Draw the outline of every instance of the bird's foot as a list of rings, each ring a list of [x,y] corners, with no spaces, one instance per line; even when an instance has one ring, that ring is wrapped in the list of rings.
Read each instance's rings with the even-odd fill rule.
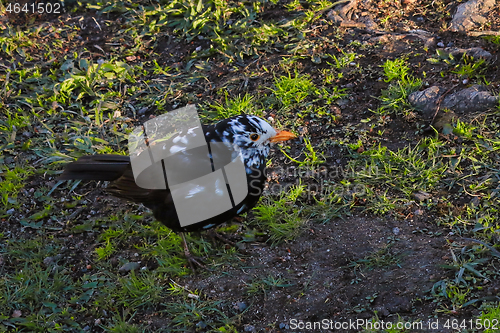
[[[195,272],[196,272],[197,268],[199,269],[208,270],[208,269],[201,258],[191,255],[191,254],[188,250],[187,254],[185,251],[185,256],[189,264],[192,271]]]
[[[240,253],[244,254],[248,254],[248,252],[243,249],[243,248],[239,246],[239,244],[232,241],[223,235],[213,230],[208,230],[207,234],[211,239],[214,244],[215,244],[216,239],[217,239],[228,245],[237,249]]]

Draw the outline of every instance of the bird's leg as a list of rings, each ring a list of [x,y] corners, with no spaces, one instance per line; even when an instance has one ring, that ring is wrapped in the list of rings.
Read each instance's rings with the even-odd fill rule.
[[[201,259],[194,256],[190,253],[187,243],[184,233],[185,232],[180,232],[183,242],[184,252],[185,256],[188,261],[193,272],[195,271],[195,266],[197,266],[204,269],[207,269],[205,265],[203,264]]]

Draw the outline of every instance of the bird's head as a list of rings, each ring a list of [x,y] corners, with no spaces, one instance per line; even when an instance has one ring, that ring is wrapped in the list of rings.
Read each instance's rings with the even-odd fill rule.
[[[222,138],[223,142],[231,143],[236,149],[240,151],[244,160],[246,166],[260,167],[264,163],[269,153],[271,143],[289,140],[296,136],[289,132],[276,130],[267,122],[261,118],[251,115],[240,115],[223,120],[216,124],[216,132]]]

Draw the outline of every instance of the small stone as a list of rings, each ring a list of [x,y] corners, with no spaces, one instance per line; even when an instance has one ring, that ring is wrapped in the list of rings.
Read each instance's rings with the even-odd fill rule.
[[[423,201],[428,199],[432,197],[432,195],[426,192],[423,191],[419,191],[414,193],[413,192],[412,197],[415,199],[419,201]]]
[[[196,326],[197,328],[204,329],[208,326],[207,325],[204,321],[201,321],[197,323]]]
[[[22,316],[22,312],[19,310],[14,310],[12,314],[13,319],[14,318],[18,318]]]
[[[102,320],[98,318],[98,319],[95,320],[94,325],[100,325],[102,321]]]
[[[401,230],[397,227],[394,227],[393,230],[392,230],[395,235],[399,235],[400,231]]]
[[[186,296],[189,298],[197,300],[199,299],[199,296],[195,294],[190,293]]]
[[[246,303],[238,301],[237,301],[234,307],[236,309],[241,312],[243,312],[247,307]]]
[[[437,43],[437,46],[443,48],[445,47],[444,43],[440,41],[440,42]]]
[[[83,330],[86,331],[90,331],[91,327],[88,325],[84,327]]]
[[[244,326],[244,331],[247,332],[254,332],[255,330],[255,326],[251,325],[248,325],[248,324]]]
[[[33,134],[27,131],[25,131],[21,134],[24,136],[30,138],[32,135]]]
[[[15,210],[16,209],[12,208],[6,211],[7,216],[8,215],[12,215],[15,211]]]
[[[280,328],[283,324],[283,328],[285,329],[289,329],[290,328],[288,324],[284,323],[280,323]]]
[[[44,265],[47,266],[51,266],[54,262],[54,258],[52,257],[46,257],[43,261]]]
[[[138,262],[128,262],[119,268],[119,272],[128,272],[136,269],[141,265]]]

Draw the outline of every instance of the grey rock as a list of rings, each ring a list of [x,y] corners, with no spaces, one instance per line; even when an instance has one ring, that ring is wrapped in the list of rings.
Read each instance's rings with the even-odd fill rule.
[[[468,113],[473,112],[483,112],[495,107],[498,103],[498,96],[494,96],[483,86],[475,85],[458,92],[451,94],[445,97],[440,107],[450,109],[456,112]]]
[[[490,9],[495,5],[495,0],[471,0],[467,2],[460,4],[457,8],[456,12],[453,16],[452,21],[450,25],[450,30],[456,32],[465,32],[481,26],[483,24],[487,22],[487,20],[485,17]]]
[[[475,85],[470,87],[449,95],[445,96],[440,105],[440,109],[449,109],[455,112],[465,113],[478,112],[483,112],[495,107],[499,101],[498,97],[491,94],[484,86]],[[436,109],[439,98],[447,90],[442,87],[433,86],[422,91],[418,91],[411,94],[408,98],[410,104],[418,110],[421,111],[424,117],[428,118],[432,117]]]
[[[413,107],[422,112],[423,116],[426,118],[430,118],[432,117],[437,106],[437,102],[439,98],[447,89],[443,87],[433,86],[422,91],[418,91],[413,93],[408,96],[408,100]]]
[[[453,48],[449,47],[444,49],[444,51],[449,53],[450,54],[455,58],[460,58],[464,55],[470,56],[471,57],[475,59],[480,59],[480,58],[484,59],[489,60],[493,57],[491,53],[479,47],[467,48],[469,49]]]

